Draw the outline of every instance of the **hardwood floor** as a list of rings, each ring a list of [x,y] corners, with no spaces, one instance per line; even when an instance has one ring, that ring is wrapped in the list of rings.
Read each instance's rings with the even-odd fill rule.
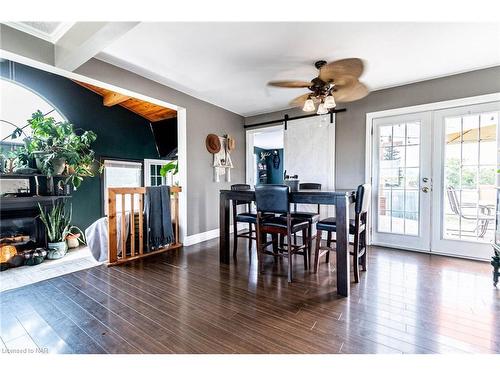
[[[469,261],[372,247],[369,255],[368,272],[362,272],[360,284],[352,284],[350,298],[341,298],[335,294],[335,267],[321,262],[319,275],[303,271],[302,257],[296,257],[293,283],[288,285],[286,259],[275,264],[273,257],[266,257],[266,275],[258,275],[255,252],[249,260],[243,238],[237,263],[229,267],[219,264],[217,239],[122,266],[109,268],[100,266],[1,293],[1,348],[39,350],[51,353],[427,353],[500,352],[500,292],[492,287],[491,269],[488,263]]]

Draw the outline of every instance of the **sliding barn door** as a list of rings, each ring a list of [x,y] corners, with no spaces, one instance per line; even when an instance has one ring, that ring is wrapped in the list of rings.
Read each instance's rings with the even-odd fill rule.
[[[329,116],[318,116],[304,119],[289,121],[285,133],[284,140],[285,170],[288,175],[298,175],[300,182],[321,183],[323,190],[334,190],[335,140],[335,122],[330,123]],[[318,206],[312,205],[299,205],[298,210],[315,212]],[[322,217],[328,215],[327,207],[322,207]]]

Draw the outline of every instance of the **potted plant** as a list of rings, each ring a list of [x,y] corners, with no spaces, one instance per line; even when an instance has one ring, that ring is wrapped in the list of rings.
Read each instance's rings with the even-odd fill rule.
[[[100,173],[102,168],[96,160],[94,152],[91,147],[92,143],[96,140],[96,134],[91,131],[80,131],[74,128],[74,125],[68,122],[58,122],[52,117],[46,116],[38,109],[28,121],[28,125],[31,129],[31,135],[24,139],[24,145],[15,149],[19,160],[22,164],[28,165],[30,160],[34,160],[37,168],[48,176],[61,175],[66,171],[67,179],[63,182],[72,184],[75,189],[79,187],[85,177],[93,177],[96,172]],[[10,136],[15,139],[23,132],[22,128],[17,128]]]
[[[67,252],[68,247],[66,241],[68,235],[77,232],[83,237],[82,231],[77,227],[71,225],[72,212],[71,208],[67,212],[64,202],[60,201],[53,204],[52,208],[49,210],[45,210],[39,205],[40,214],[39,217],[45,226],[49,242],[47,246],[48,250],[47,259],[58,259],[63,257]]]
[[[178,172],[178,161],[176,160],[174,160],[162,166],[160,170],[160,174],[161,176],[166,178],[169,173],[171,173],[172,180],[171,183],[172,186],[173,182],[173,176],[175,176]]]

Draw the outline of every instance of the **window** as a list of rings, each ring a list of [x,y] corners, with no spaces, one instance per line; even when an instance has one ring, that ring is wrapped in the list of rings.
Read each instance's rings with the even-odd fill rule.
[[[107,214],[107,210],[108,188],[113,187],[142,187],[142,163],[138,162],[123,161],[117,160],[108,160],[110,159],[104,161],[104,200],[105,214]],[[121,201],[117,199],[116,206],[118,212],[122,212]],[[125,211],[130,210],[130,200],[126,199]],[[134,205],[138,208],[138,195],[135,195]]]
[[[166,178],[161,176],[160,173],[162,166],[172,162],[172,160],[152,159],[144,159],[144,168],[145,174],[144,185],[147,186],[172,185],[179,183],[178,176],[174,176],[171,171],[167,174]]]
[[[24,138],[31,135],[31,130],[26,121],[30,119],[33,113],[39,110],[43,113],[55,118],[56,121],[62,122],[66,121],[60,112],[50,103],[42,97],[29,89],[15,82],[4,79],[0,79],[0,144],[14,146],[23,143]],[[16,127],[23,128],[23,133],[17,138],[13,139],[9,137],[16,128]]]

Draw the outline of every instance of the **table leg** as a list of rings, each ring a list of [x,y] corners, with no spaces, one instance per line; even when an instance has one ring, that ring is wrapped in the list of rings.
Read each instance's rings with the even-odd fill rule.
[[[347,197],[337,197],[336,202],[336,259],[337,281],[337,294],[347,297],[349,295],[350,283],[349,253],[348,246],[349,214],[348,210],[349,206]]]
[[[230,229],[229,231],[230,223],[230,200],[221,194],[220,197],[220,215],[219,222],[220,226],[219,243],[219,253],[220,263],[229,264],[230,260]]]

